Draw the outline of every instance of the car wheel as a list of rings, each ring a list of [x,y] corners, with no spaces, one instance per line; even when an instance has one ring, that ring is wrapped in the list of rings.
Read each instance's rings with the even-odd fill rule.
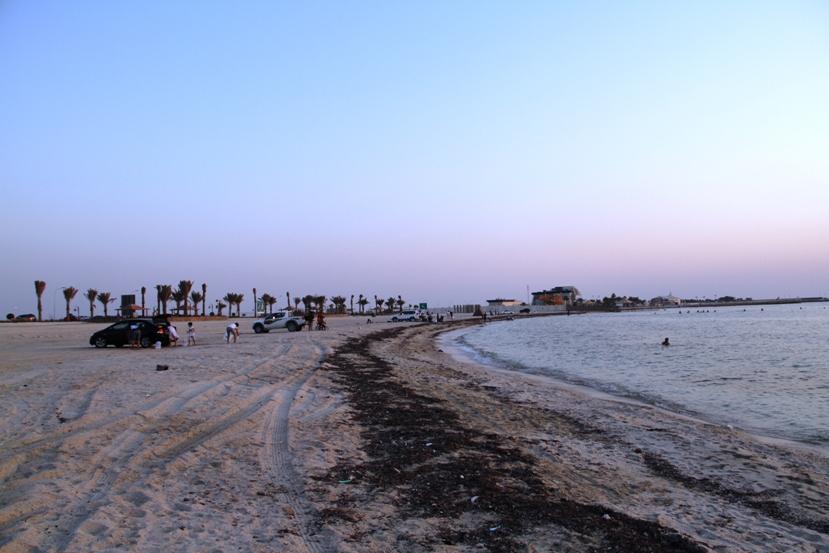
[[[286,327],[289,332],[294,332],[300,329],[297,323],[293,321],[289,321],[286,323]]]
[[[107,346],[107,342],[105,338],[101,336],[97,337],[94,341],[94,346],[97,348],[103,348]]]
[[[151,344],[151,342],[150,338],[145,336],[140,339],[140,346],[143,348],[149,348]]]
[[[253,328],[255,333],[258,334],[265,332],[263,331],[265,330],[263,325],[259,323],[256,323]]]

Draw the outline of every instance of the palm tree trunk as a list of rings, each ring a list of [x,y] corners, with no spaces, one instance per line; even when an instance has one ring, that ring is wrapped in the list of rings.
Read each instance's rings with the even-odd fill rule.
[[[94,300],[90,300],[90,320],[94,315]]]
[[[38,321],[42,321],[42,299],[40,294],[38,294],[37,299],[37,301]]]
[[[202,292],[203,296],[202,301],[202,316],[206,316],[207,313],[206,308],[207,286],[205,282],[202,285]]]
[[[68,320],[70,313],[70,301],[68,298],[66,301],[66,316]]]

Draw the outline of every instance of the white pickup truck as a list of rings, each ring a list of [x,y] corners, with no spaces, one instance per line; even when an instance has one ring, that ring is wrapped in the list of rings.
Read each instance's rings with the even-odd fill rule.
[[[253,327],[254,332],[258,334],[262,333],[266,333],[274,329],[280,329],[284,328],[291,332],[298,331],[302,329],[305,324],[304,320],[298,317],[292,316],[287,312],[283,311],[279,311],[274,313],[266,315],[265,317],[254,322]]]

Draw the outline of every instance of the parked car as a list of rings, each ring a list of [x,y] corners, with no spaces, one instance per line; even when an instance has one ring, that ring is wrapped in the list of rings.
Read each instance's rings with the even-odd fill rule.
[[[14,319],[15,322],[33,322],[37,320],[36,316],[33,314],[20,314],[22,315],[17,315]]]
[[[416,321],[420,320],[421,315],[419,310],[403,310],[402,312],[395,315],[391,318],[391,322]]]
[[[529,314],[531,310],[529,309],[531,308],[521,308],[519,312],[523,314]]]
[[[289,313],[285,311],[279,311],[274,313],[266,315],[265,317],[254,322],[253,327],[254,332],[258,334],[262,333],[266,333],[272,330],[285,328],[290,332],[299,331],[305,326],[305,322],[302,318],[293,316]]]
[[[129,344],[129,336],[130,326],[134,323],[139,324],[140,336],[140,346],[146,348],[151,346],[156,342],[160,342],[163,347],[169,346],[170,340],[166,323],[153,323],[152,321],[144,319],[126,319],[118,322],[104,329],[94,333],[90,338],[89,343],[97,348],[101,348],[111,345],[118,347],[122,347]]]

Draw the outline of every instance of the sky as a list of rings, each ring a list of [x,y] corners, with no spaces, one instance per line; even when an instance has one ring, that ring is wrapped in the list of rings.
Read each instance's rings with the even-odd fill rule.
[[[65,2],[6,0],[0,4],[0,237],[0,312],[34,312],[34,279],[46,280],[46,313],[64,285],[122,294],[184,279],[208,284],[208,302],[230,291],[303,294],[393,296],[434,305],[477,303],[494,296],[526,299],[526,291],[575,284],[587,299],[611,294],[754,297],[829,295],[829,4],[819,1],[762,2],[532,2],[449,1],[395,2]]]

